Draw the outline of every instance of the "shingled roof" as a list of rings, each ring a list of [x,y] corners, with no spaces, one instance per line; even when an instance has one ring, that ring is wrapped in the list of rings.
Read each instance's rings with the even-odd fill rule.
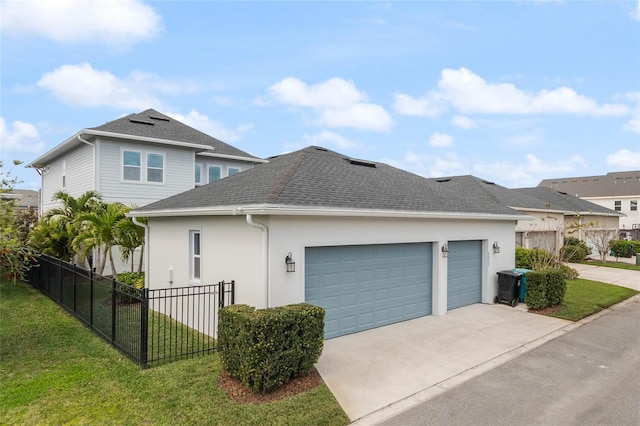
[[[153,109],[148,109],[140,113],[131,114],[97,127],[90,128],[88,129],[106,132],[174,141],[187,142],[210,146],[214,148],[214,154],[220,154],[251,158],[258,158],[252,155],[234,147]]]
[[[139,216],[154,212],[158,215],[171,215],[186,211],[201,211],[248,206],[279,207],[296,207],[319,210],[326,209],[342,209],[376,211],[494,215],[507,216],[511,219],[524,215],[471,190],[452,189],[439,183],[393,167],[386,164],[353,159],[321,147],[311,146],[298,151],[270,158],[268,164],[262,164],[244,172],[142,207],[131,214]]]
[[[625,196],[636,196],[640,195],[640,170],[635,171],[617,172],[611,172],[604,175],[594,176],[576,177],[545,179],[539,183],[538,187],[547,187],[578,197],[602,197]]]
[[[469,190],[489,198],[502,205],[521,210],[550,210],[559,211],[571,214],[575,212],[588,213],[596,213],[615,216],[620,216],[620,213],[582,199],[548,188],[530,188],[510,189],[491,182],[469,175],[430,179],[431,180],[447,186],[456,191]]]

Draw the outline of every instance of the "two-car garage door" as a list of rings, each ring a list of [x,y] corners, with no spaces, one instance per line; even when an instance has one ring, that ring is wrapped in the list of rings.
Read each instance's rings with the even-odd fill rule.
[[[325,338],[331,338],[432,314],[432,243],[408,243],[403,244],[388,244],[318,247],[307,247],[305,254],[305,302],[326,308]],[[450,249],[447,265],[447,310],[481,302],[482,290],[482,241],[452,241],[448,243]]]
[[[431,314],[432,262],[432,243],[410,243],[406,244],[393,244],[317,247],[306,248],[305,275],[305,299],[307,303],[324,307],[326,311],[325,324],[325,337],[329,338],[390,324]]]

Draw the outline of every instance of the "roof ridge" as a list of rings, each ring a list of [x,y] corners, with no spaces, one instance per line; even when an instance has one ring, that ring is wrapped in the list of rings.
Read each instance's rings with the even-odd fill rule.
[[[306,155],[306,151],[302,150],[295,153],[291,155],[295,155],[295,158],[289,165],[281,176],[273,185],[270,189],[265,199],[266,203],[275,203],[291,179],[302,163]]]

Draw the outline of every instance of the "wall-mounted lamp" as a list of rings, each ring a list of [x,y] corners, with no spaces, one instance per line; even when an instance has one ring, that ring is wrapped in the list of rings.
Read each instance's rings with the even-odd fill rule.
[[[295,262],[292,257],[292,253],[290,251],[286,257],[285,256],[286,270],[288,272],[295,272]]]
[[[500,247],[498,242],[496,240],[493,244],[493,252],[497,254],[498,253],[500,253]]]
[[[168,279],[170,284],[173,284],[174,278],[174,271],[173,267],[169,267],[168,272]]]
[[[443,257],[448,257],[449,252],[449,248],[447,243],[445,243],[444,245],[443,243],[441,250]]]

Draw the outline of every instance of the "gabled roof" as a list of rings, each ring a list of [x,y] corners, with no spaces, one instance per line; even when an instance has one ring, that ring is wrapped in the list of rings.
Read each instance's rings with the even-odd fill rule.
[[[438,183],[382,163],[353,159],[321,147],[311,146],[295,152],[270,158],[269,164],[263,164],[233,176],[215,182],[139,208],[131,215],[140,216],[164,216],[198,214],[214,214],[215,210],[223,214],[234,211],[251,209],[271,212],[297,209],[315,212],[325,211],[396,212],[406,212],[410,214],[430,214],[504,217],[513,220],[526,216],[469,190],[454,190]]]
[[[548,187],[578,197],[603,197],[626,196],[640,196],[640,170],[635,171],[617,172],[610,172],[605,175],[578,177],[543,179],[537,187]]]
[[[583,214],[587,213],[594,214],[612,216],[625,216],[623,213],[615,211],[575,196],[560,192],[550,188],[536,187],[532,188],[522,188],[513,190],[527,195],[542,201],[545,205],[549,205],[551,209],[558,209],[570,212]]]
[[[261,164],[265,161],[221,141],[153,109],[149,109],[139,113],[125,116],[100,126],[83,129],[27,165],[26,167],[43,167],[48,162],[83,143],[80,138],[90,141],[97,137],[119,138],[134,141],[180,146],[193,149],[198,153],[204,153],[208,156],[237,159]]]

